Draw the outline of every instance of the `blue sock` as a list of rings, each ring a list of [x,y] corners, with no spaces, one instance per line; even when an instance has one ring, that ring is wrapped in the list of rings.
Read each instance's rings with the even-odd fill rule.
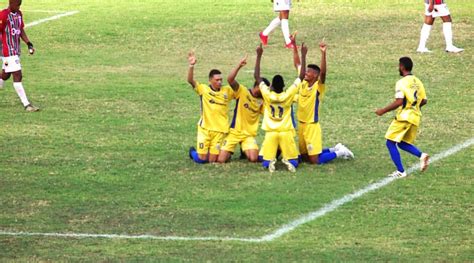
[[[194,150],[195,151],[191,151],[190,153],[192,157],[193,161],[199,164],[203,164],[207,163],[207,160],[201,160],[198,155],[198,153]]]
[[[388,149],[392,160],[397,168],[398,171],[403,172],[404,172],[404,168],[401,159],[401,157],[396,145],[396,142],[390,140],[386,140],[386,145]]]
[[[264,160],[263,161],[263,157],[264,156],[260,155],[258,157],[258,162],[263,162]]]
[[[399,148],[416,156],[419,158],[421,157],[422,153],[417,147],[413,145],[402,141],[403,142],[401,142],[397,144]]]
[[[330,153],[330,149],[328,148],[324,148],[322,151],[322,153]]]
[[[299,159],[289,159],[291,160],[287,160],[296,168],[297,168],[299,163],[298,160]]]
[[[267,169],[269,167],[270,161],[264,160],[262,162],[262,166]]]
[[[303,158],[301,154],[299,155],[298,156],[298,161],[299,163],[303,162]]]
[[[324,164],[329,162],[337,158],[337,157],[336,153],[332,152],[322,152],[319,156],[319,164]]]

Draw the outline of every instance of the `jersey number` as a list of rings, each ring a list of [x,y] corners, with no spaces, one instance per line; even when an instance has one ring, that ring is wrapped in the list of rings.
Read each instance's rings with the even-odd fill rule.
[[[415,91],[414,94],[414,102],[412,103],[412,107],[415,107],[417,103],[417,91]]]
[[[283,115],[284,111],[283,107],[279,106],[277,107],[278,109],[278,118],[276,115],[276,110],[274,106],[270,105],[272,117],[275,118],[281,119]]]

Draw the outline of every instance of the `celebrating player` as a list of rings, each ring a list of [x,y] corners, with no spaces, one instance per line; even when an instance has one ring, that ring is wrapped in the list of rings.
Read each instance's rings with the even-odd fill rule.
[[[2,49],[3,59],[2,73],[0,81],[0,87],[4,86],[5,81],[9,79],[12,74],[13,76],[13,86],[23,105],[26,111],[31,112],[39,111],[39,109],[31,104],[28,99],[22,83],[22,69],[20,61],[20,56],[21,52],[20,45],[20,38],[27,44],[30,55],[34,54],[35,50],[24,29],[24,24],[21,10],[20,12],[21,0],[9,0],[9,7],[0,12],[0,30],[2,37]]]
[[[290,37],[289,22],[288,23],[290,8],[291,10],[291,0],[272,0],[274,7],[274,11],[279,13],[279,16],[272,20],[266,29],[259,34],[260,38],[262,44],[266,46],[268,42],[268,37],[270,33],[280,25],[281,25],[281,29],[285,40],[285,47],[291,49],[295,46],[291,41]]]
[[[240,69],[247,64],[247,56],[239,61],[239,64],[230,73],[227,80],[230,85],[235,91],[236,105],[234,111],[234,115],[230,127],[229,133],[223,142],[220,153],[218,158],[218,162],[223,163],[229,160],[235,149],[236,145],[240,143],[242,151],[243,151],[250,162],[258,162],[258,146],[256,140],[257,131],[263,104],[259,86],[259,82],[256,81],[252,89],[248,89],[242,85],[235,79]],[[263,80],[268,86],[269,84],[268,80],[264,79]]]
[[[234,90],[229,86],[222,86],[222,76],[220,71],[216,69],[212,69],[209,74],[209,85],[199,83],[194,78],[194,67],[197,61],[195,54],[191,51],[188,55],[189,66],[187,80],[200,97],[201,103],[201,117],[198,123],[197,148],[191,147],[189,151],[190,158],[196,162],[202,164],[208,162],[217,162],[221,144],[229,128],[228,123],[228,117],[229,103],[234,97]]]
[[[275,167],[277,150],[280,146],[282,153],[282,161],[287,167],[290,172],[295,172],[298,165],[298,151],[294,140],[295,126],[293,115],[292,104],[295,96],[298,92],[298,86],[305,74],[305,65],[307,51],[307,47],[302,44],[302,59],[302,69],[299,76],[291,86],[284,92],[284,81],[282,75],[275,75],[272,80],[271,88],[260,79],[260,64],[263,51],[261,45],[257,49],[257,60],[255,70],[255,78],[260,84],[260,88],[264,102],[264,118],[262,124],[262,129],[266,132],[263,144],[263,167],[268,168],[270,172],[275,172]]]
[[[302,82],[298,85],[299,91],[297,116],[299,123],[298,129],[299,149],[303,160],[313,164],[324,164],[338,157],[346,159],[354,158],[353,153],[345,146],[339,143],[335,147],[322,149],[322,133],[319,121],[321,104],[326,90],[325,82],[327,69],[326,60],[326,55],[327,45],[323,40],[320,44],[321,56],[321,68],[314,64],[309,64],[306,69],[306,73]],[[294,59],[294,63],[297,70],[301,70],[297,47],[293,48]],[[292,42],[295,42],[295,36],[292,36]]]
[[[425,16],[424,23],[421,30],[420,36],[420,40],[417,52],[426,53],[431,51],[426,47],[426,43],[429,37],[432,26],[436,17],[441,17],[443,24],[443,31],[445,39],[447,52],[458,53],[464,50],[453,45],[452,20],[447,6],[444,0],[425,0]]]
[[[406,175],[397,146],[403,150],[420,158],[421,170],[425,171],[429,163],[429,155],[421,152],[418,148],[413,145],[415,140],[421,117],[421,107],[427,103],[427,99],[424,87],[421,81],[416,77],[412,75],[411,71],[413,67],[413,61],[408,57],[403,57],[399,59],[399,69],[400,75],[404,77],[397,82],[395,90],[395,101],[388,105],[384,108],[376,110],[376,115],[381,116],[390,111],[397,109],[396,118],[392,122],[386,133],[385,138],[387,139],[386,144],[392,159],[397,169],[391,176],[396,177],[405,177]]]

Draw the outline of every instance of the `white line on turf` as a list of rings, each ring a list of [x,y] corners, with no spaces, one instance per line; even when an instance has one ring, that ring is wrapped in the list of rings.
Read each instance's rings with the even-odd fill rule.
[[[20,11],[24,12],[39,13],[63,13],[66,11],[56,10],[25,10],[23,9]]]
[[[63,17],[68,16],[70,16],[79,13],[79,11],[70,11],[68,12],[67,12],[49,17],[47,18],[41,19],[25,24],[25,27],[28,27],[35,26],[42,23],[53,20],[56,20]]]
[[[314,220],[322,216],[335,210],[341,206],[358,198],[370,192],[383,187],[400,178],[386,177],[359,190],[353,193],[348,194],[325,205],[318,210],[307,214],[279,228],[270,234],[257,238],[220,237],[190,237],[168,236],[144,235],[95,234],[79,233],[44,233],[24,232],[0,231],[0,235],[15,236],[32,236],[55,237],[88,238],[128,239],[148,239],[161,240],[184,241],[229,241],[252,242],[266,242],[274,240],[292,231],[298,227]],[[430,163],[433,163],[456,153],[474,144],[474,137],[466,141],[431,157]],[[406,172],[410,174],[419,169],[420,165],[419,163],[410,167]]]

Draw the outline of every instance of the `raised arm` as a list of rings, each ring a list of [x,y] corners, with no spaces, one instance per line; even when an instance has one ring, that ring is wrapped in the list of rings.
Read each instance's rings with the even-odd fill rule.
[[[239,86],[239,84],[235,79],[240,69],[246,65],[247,63],[247,61],[248,55],[244,55],[246,56],[240,60],[238,64],[230,73],[227,79],[228,82],[234,91],[238,90]]]
[[[256,51],[256,55],[257,53],[255,68],[254,73],[254,77],[257,83],[261,83],[262,81],[262,79],[260,73],[260,68],[261,60],[263,52],[262,44],[261,44],[257,47]]]
[[[306,57],[308,50],[307,46],[302,41],[301,50],[301,68],[300,72],[299,77],[300,80],[304,80],[306,71]]]
[[[290,36],[291,42],[294,43],[293,53],[293,57],[294,67],[296,68],[297,72],[299,71],[301,64],[300,58],[299,55],[298,48],[296,44],[296,32]]]
[[[399,98],[396,99],[390,104],[383,108],[379,109],[378,109],[374,112],[379,116],[381,116],[388,112],[389,112],[396,109],[403,104],[403,99]]]
[[[188,54],[188,61],[189,65],[187,79],[188,83],[194,88],[196,87],[196,82],[194,79],[194,65],[196,64],[197,60],[195,56],[194,51],[190,51]]]
[[[325,82],[327,69],[326,56],[327,45],[326,44],[323,40],[320,44],[321,56],[320,72],[319,77],[319,83],[324,84]]]

